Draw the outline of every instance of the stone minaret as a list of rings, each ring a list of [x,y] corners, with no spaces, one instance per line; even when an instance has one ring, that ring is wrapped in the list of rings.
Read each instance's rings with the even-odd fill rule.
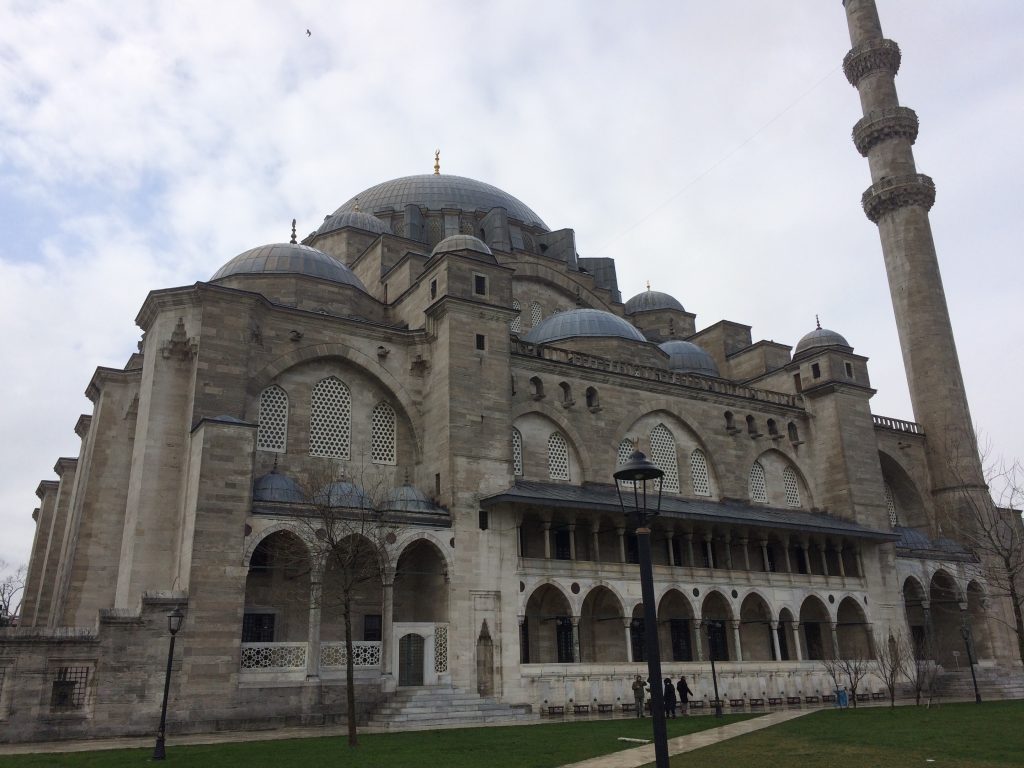
[[[853,140],[859,152],[869,160],[872,184],[861,197],[865,213],[878,227],[915,418],[925,429],[933,498],[941,525],[956,518],[966,501],[964,490],[980,499],[984,491],[984,480],[951,326],[928,215],[936,195],[932,179],[916,170],[912,149],[918,130],[918,119],[914,111],[899,104],[894,80],[902,58],[897,43],[883,37],[875,0],[844,0],[852,47],[843,62],[845,75],[859,93],[864,117],[854,125]]]

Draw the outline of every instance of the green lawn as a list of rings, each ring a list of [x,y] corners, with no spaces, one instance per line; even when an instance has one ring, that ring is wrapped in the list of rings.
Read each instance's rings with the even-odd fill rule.
[[[550,768],[636,746],[616,739],[620,737],[651,738],[651,720],[629,719],[549,723],[541,725],[362,735],[359,748],[348,749],[344,736],[249,742],[217,745],[177,746],[171,734],[167,749],[167,764],[183,766],[215,766],[219,768],[282,768],[289,766],[312,768],[322,765],[343,765],[347,768],[421,768],[435,766],[447,768]],[[90,768],[115,768],[144,765],[148,760],[152,749],[0,757],[0,767],[27,768],[31,766]],[[669,737],[679,736],[749,717],[738,715],[716,721],[713,717],[679,718],[668,722]]]
[[[675,756],[670,763],[675,768],[699,765],[722,765],[731,767],[784,768],[799,766],[858,768],[901,768],[905,766],[975,768],[1024,767],[1024,701],[1000,702],[945,704],[928,710],[922,707],[870,708],[842,711],[826,710],[710,747]]]

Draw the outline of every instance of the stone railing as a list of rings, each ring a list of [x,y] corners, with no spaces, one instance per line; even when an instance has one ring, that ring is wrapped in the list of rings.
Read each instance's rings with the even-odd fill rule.
[[[873,415],[872,418],[875,427],[901,432],[918,435],[924,435],[924,429],[917,423],[888,417]]]
[[[726,395],[795,408],[803,408],[802,396],[749,387],[711,378],[644,365],[612,360],[607,358],[559,348],[533,344],[517,339],[511,339],[511,353],[516,355],[606,372],[616,373],[636,378]]]
[[[377,667],[381,666],[382,643],[378,641],[353,641],[353,668],[366,668]],[[342,642],[322,642],[320,652],[320,662],[321,668],[332,669],[338,668],[345,669],[347,657],[346,645],[343,640]]]
[[[279,643],[241,643],[241,670],[247,670],[288,671],[306,669],[308,644],[304,642],[283,642]]]

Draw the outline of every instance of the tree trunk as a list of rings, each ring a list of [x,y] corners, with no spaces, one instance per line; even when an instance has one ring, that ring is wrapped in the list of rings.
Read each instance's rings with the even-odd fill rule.
[[[354,674],[354,658],[352,638],[351,609],[351,599],[347,594],[343,601],[343,608],[346,654],[346,691],[347,709],[348,743],[350,747],[358,747],[356,720]]]
[[[1011,601],[1015,620],[1015,631],[1017,636],[1018,650],[1021,661],[1024,663],[1024,615],[1021,608],[1021,597],[1018,591],[1016,583],[1012,575],[1009,577],[1009,597]]]

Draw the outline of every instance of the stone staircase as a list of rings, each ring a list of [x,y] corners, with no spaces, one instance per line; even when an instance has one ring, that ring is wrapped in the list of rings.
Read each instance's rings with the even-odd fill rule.
[[[982,700],[1015,699],[1024,699],[1024,673],[1018,669],[1013,670],[1000,668],[976,667],[975,672],[977,677],[978,687]],[[974,691],[970,669],[944,670],[937,676],[935,688],[936,695],[942,699],[974,699]]]
[[[373,711],[365,725],[369,728],[382,731],[420,730],[488,725],[509,725],[539,721],[539,715],[532,713],[527,706],[510,706],[472,692],[445,686],[425,686],[413,688],[404,688],[391,695]]]

